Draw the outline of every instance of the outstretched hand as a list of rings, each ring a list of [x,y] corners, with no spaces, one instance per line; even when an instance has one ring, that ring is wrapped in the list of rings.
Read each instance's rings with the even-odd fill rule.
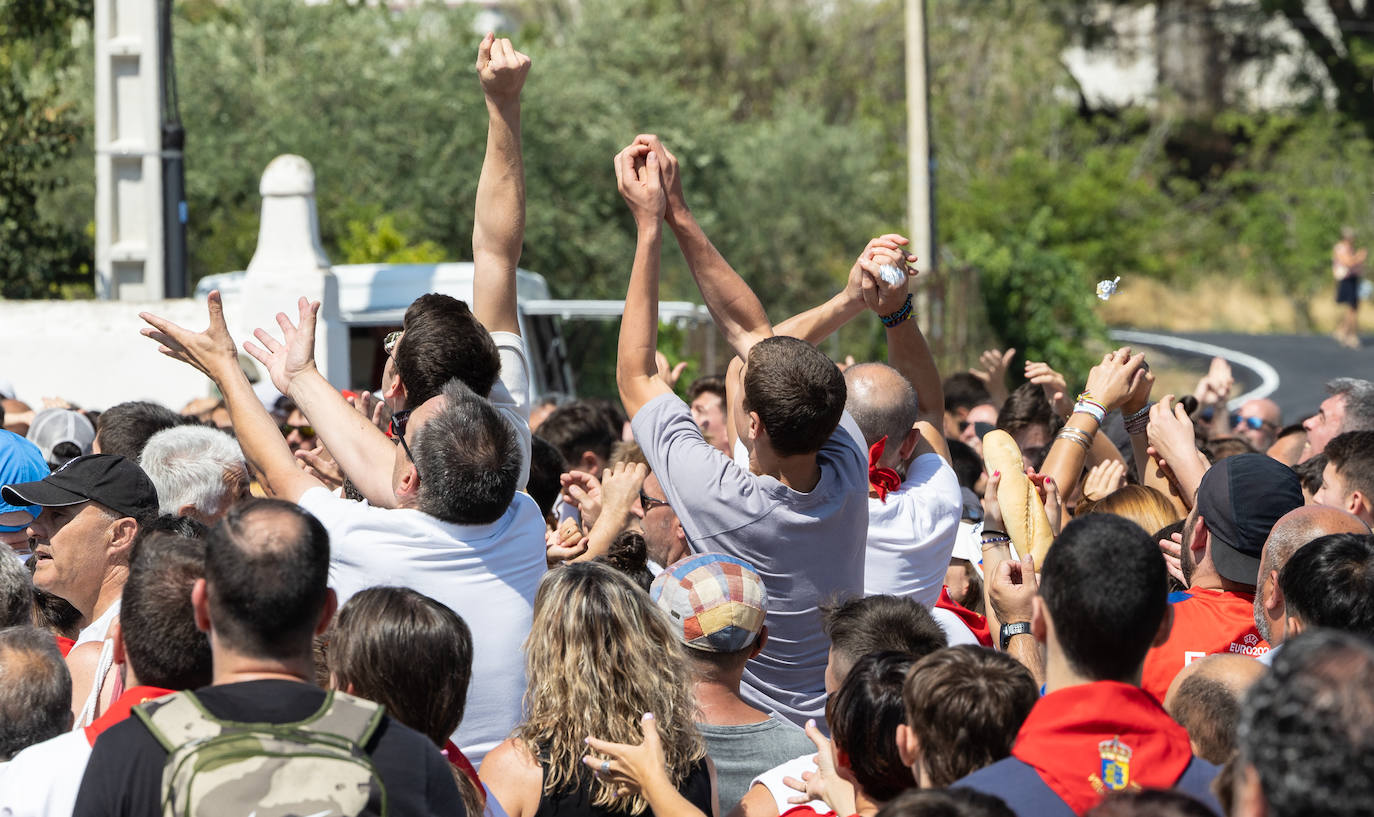
[[[861,292],[866,306],[880,316],[889,315],[902,309],[909,290],[909,281],[916,273],[916,269],[908,265],[908,260],[914,261],[916,256],[904,254],[900,249],[891,249],[879,246],[872,249],[865,257],[861,256],[857,262],[864,272],[861,284]],[[896,267],[906,273],[895,283],[883,280],[881,268],[888,265]]]
[[[644,739],[639,745],[613,743],[588,736],[585,741],[591,749],[605,757],[600,758],[589,755],[583,757],[583,763],[592,770],[594,775],[621,795],[639,793],[657,784],[668,783],[666,755],[664,751],[653,714],[644,713],[641,723]]]
[[[159,351],[163,354],[192,366],[218,383],[227,375],[238,369],[237,352],[223,315],[222,299],[218,290],[213,290],[207,298],[209,325],[203,332],[195,333],[156,315],[142,311],[139,316],[153,328],[140,330],[142,334],[160,344]]]
[[[316,321],[321,302],[300,297],[298,301],[298,323],[294,325],[284,313],[277,313],[276,320],[283,334],[283,340],[279,341],[264,329],[256,329],[253,334],[263,346],[259,346],[249,341],[244,343],[242,347],[266,369],[275,387],[283,394],[287,394],[294,377],[315,368],[314,351]]]
[[[615,156],[615,169],[619,191],[629,207],[638,226],[642,229],[657,225],[665,215],[667,202],[658,154],[647,145],[636,142],[628,146]]]
[[[788,803],[800,805],[815,799],[826,803],[836,815],[854,815],[857,809],[854,784],[838,771],[832,742],[823,736],[812,719],[806,723],[805,732],[817,747],[816,759],[817,771],[803,772],[801,780],[788,776],[783,778],[783,784],[803,794],[789,796]]]
[[[858,302],[864,301],[864,282],[867,275],[863,262],[867,260],[873,260],[876,251],[887,250],[905,259],[906,264],[897,263],[898,267],[907,266],[907,275],[914,276],[918,272],[911,265],[917,261],[916,255],[902,254],[903,248],[909,243],[907,238],[898,234],[884,234],[870,240],[864,249],[855,260],[849,273],[845,287],[845,294],[851,301]]]
[[[498,104],[518,100],[531,64],[531,58],[516,50],[509,39],[497,39],[493,33],[488,32],[479,46],[476,68],[484,93],[489,100]]]
[[[1109,412],[1119,407],[1136,392],[1145,376],[1145,355],[1141,353],[1133,355],[1130,347],[1123,347],[1104,355],[1102,362],[1092,368],[1088,376],[1085,390]]]
[[[655,134],[639,134],[633,143],[650,148],[657,158],[663,186],[667,198],[665,216],[670,225],[677,217],[688,213],[688,209],[683,191],[679,161]]]

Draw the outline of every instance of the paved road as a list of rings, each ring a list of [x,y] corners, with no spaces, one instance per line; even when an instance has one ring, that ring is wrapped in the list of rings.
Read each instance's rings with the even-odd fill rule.
[[[1279,375],[1279,386],[1271,396],[1281,407],[1285,422],[1295,422],[1314,411],[1325,396],[1324,384],[1332,378],[1346,376],[1374,379],[1374,338],[1365,338],[1365,347],[1354,350],[1343,348],[1328,336],[1290,335],[1250,335],[1234,333],[1198,333],[1172,336],[1215,345],[1245,353],[1269,363]]]

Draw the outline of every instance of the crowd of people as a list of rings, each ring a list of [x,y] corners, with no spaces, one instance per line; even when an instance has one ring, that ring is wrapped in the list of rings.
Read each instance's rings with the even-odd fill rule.
[[[1013,377],[1014,350],[989,350],[974,370],[941,376],[912,308],[913,257],[901,235],[873,237],[833,298],[776,324],[688,208],[678,159],[656,135],[640,135],[614,158],[615,178],[637,228],[615,363],[619,400],[535,401],[515,300],[525,201],[519,98],[531,62],[507,40],[485,37],[476,64],[490,119],[473,229],[474,289],[471,304],[435,293],[416,299],[387,343],[382,383],[362,396],[344,396],[314,367],[315,301],[244,340],[230,337],[217,292],[202,332],[144,313],[150,347],[205,373],[218,396],[177,410],[141,400],[95,409],[0,402],[0,815],[407,815],[745,817],[976,815],[1356,815],[1374,805],[1374,383],[1337,378],[1300,423],[1263,398],[1229,409],[1236,383],[1218,359],[1191,396],[1157,395],[1144,353],[1110,349],[1089,372],[1061,372],[1032,359]],[[670,231],[733,358],[725,372],[686,383],[658,350],[659,263]],[[816,344],[856,319],[883,325],[887,360],[838,366]],[[271,395],[248,382],[235,341],[270,375]]]

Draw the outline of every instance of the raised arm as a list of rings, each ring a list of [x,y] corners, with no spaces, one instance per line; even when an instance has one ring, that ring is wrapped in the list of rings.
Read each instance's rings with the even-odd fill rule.
[[[620,398],[628,416],[632,418],[650,399],[672,391],[659,374],[656,358],[658,323],[658,301],[662,224],[666,203],[658,155],[645,145],[636,142],[620,152],[614,160],[619,191],[632,211],[637,226],[637,245],[622,318],[618,343],[616,375]]]
[[[1065,425],[1056,436],[1040,470],[1041,474],[1052,477],[1064,496],[1068,496],[1079,481],[1088,452],[1092,449],[1101,422],[1105,414],[1120,407],[1139,387],[1145,375],[1143,354],[1132,355],[1128,346],[1104,355],[1102,362],[1090,371],[1082,400],[1078,402]]]
[[[844,289],[826,302],[781,322],[774,327],[774,333],[804,340],[813,345],[818,345],[864,310],[866,305],[863,298],[864,260],[872,260],[876,251],[886,249],[896,252],[909,241],[905,237],[895,234],[887,234],[871,240],[852,266]]]
[[[655,135],[639,135],[635,143],[652,149],[661,168],[667,200],[665,215],[713,319],[737,355],[746,360],[754,343],[773,335],[773,328],[757,296],[711,243],[687,207],[682,189],[678,160]]]
[[[473,313],[487,330],[519,333],[517,302],[516,271],[521,252],[525,225],[525,191],[521,141],[520,94],[531,64],[529,57],[515,50],[508,39],[497,39],[489,32],[480,44],[476,65],[484,95],[489,118],[486,152],[477,188],[473,237]]]
[[[905,256],[906,264],[896,263],[902,260],[900,251],[879,249],[865,265],[868,274],[863,282],[865,300],[885,325],[889,364],[908,380],[916,392],[919,419],[939,428],[943,423],[944,399],[941,377],[934,357],[915,316],[909,287],[910,277],[915,274],[915,256]],[[898,284],[887,284],[876,270],[883,264],[891,264],[908,270],[909,276]]]
[[[160,317],[144,312],[139,316],[153,328],[142,330],[142,334],[158,342],[161,353],[192,366],[211,378],[224,396],[236,436],[248,464],[271,495],[294,502],[311,488],[322,487],[322,483],[300,469],[276,423],[256,396],[238,361],[236,349],[224,319],[220,294],[216,289],[208,296],[209,327],[201,333],[194,333]],[[312,329],[314,312],[320,306],[317,302],[310,305]]]
[[[260,327],[253,333],[259,344],[244,342],[244,349],[264,366],[277,389],[291,397],[309,420],[343,472],[370,503],[383,507],[395,507],[396,501],[391,482],[391,465],[395,455],[394,443],[368,418],[353,408],[315,367],[314,342],[319,303],[299,298],[297,323],[293,324],[285,314],[277,314],[277,322],[283,336],[280,341]]]

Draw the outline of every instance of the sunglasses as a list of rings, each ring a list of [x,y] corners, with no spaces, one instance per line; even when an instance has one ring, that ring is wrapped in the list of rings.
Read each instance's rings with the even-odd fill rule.
[[[308,425],[293,425],[286,423],[282,423],[279,427],[283,436],[287,436],[293,431],[298,431],[302,437],[314,437],[316,433],[312,426]]]
[[[661,506],[668,507],[669,503],[665,500],[648,496],[641,488],[639,496],[644,512],[647,513],[655,507]]]
[[[1241,417],[1238,413],[1234,413],[1230,416],[1230,420],[1233,427],[1242,424],[1249,429],[1254,430],[1260,430],[1269,424],[1261,418],[1253,416],[1245,417]]]
[[[384,337],[383,346],[384,351],[388,356],[392,355],[397,344],[403,333],[403,330],[397,330],[389,333]]]
[[[417,476],[419,475],[418,466],[404,436],[406,427],[412,410],[407,409],[396,412],[392,415],[390,426],[390,433],[393,441],[399,444],[412,464],[416,465]]]

